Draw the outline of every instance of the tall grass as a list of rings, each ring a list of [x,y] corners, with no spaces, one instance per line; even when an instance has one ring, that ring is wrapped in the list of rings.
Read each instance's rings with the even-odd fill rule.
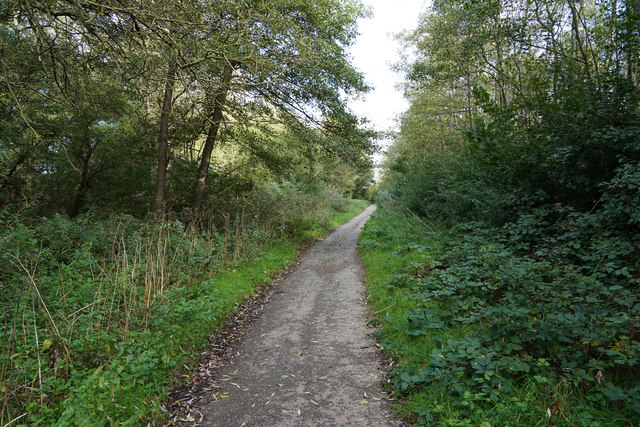
[[[261,204],[254,201],[255,205],[197,222],[176,220],[144,221],[125,216],[101,220],[83,218],[72,221],[60,215],[28,225],[15,218],[0,217],[0,319],[2,326],[0,337],[0,424],[82,425],[135,424],[162,414],[161,404],[171,375],[205,343],[205,337],[259,283],[267,279],[293,259],[296,245],[291,242],[329,228],[334,211],[322,213],[310,210],[311,221],[299,210],[300,216],[262,219],[255,211]],[[346,204],[354,211],[361,205]]]
[[[87,371],[102,366],[147,331],[151,331],[168,316],[180,294],[206,276],[246,259],[260,251],[273,235],[247,226],[242,217],[230,219],[220,230],[198,230],[184,227],[180,221],[148,223],[124,217],[99,222],[73,221],[57,216],[32,227],[17,222],[2,235],[2,258],[0,316],[3,325],[0,382],[3,396],[0,411],[0,425],[24,413],[47,413],[71,396]]]

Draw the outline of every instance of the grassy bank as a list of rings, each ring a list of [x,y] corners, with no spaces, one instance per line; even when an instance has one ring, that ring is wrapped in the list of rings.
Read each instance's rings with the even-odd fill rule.
[[[343,208],[328,214],[329,220],[320,222],[298,221],[280,229],[266,230],[246,223],[209,231],[185,229],[180,221],[149,223],[126,217],[103,221],[69,220],[58,216],[30,226],[18,223],[10,224],[0,239],[3,268],[0,272],[2,321],[3,325],[0,380],[2,394],[0,426],[13,420],[18,425],[144,425],[151,419],[162,419],[161,402],[166,398],[168,385],[176,372],[206,345],[206,335],[221,325],[232,311],[259,285],[291,264],[301,243],[328,231],[338,218],[345,221],[361,212],[367,204],[360,201],[347,201]]]
[[[424,224],[401,212],[379,207],[364,229],[359,243],[364,262],[372,312],[377,313],[380,344],[395,362],[391,377],[394,393],[400,400],[395,409],[400,418],[423,425],[514,426],[555,425],[622,426],[636,425],[640,420],[640,406],[638,402],[637,342],[632,338],[637,326],[637,309],[620,307],[634,298],[631,293],[612,298],[606,293],[625,292],[621,286],[598,285],[608,279],[601,273],[595,281],[575,266],[544,253],[531,257],[521,254],[514,243],[506,240],[510,230],[455,229],[445,230],[433,224]],[[555,241],[553,250],[562,250],[562,243]],[[619,273],[609,273],[610,280],[617,280]]]

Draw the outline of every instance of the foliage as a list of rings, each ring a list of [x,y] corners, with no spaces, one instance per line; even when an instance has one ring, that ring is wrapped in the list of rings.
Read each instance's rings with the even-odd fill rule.
[[[378,200],[385,205],[365,229],[361,242],[375,308],[389,313],[381,318],[381,343],[398,362],[393,373],[393,389],[408,401],[398,411],[422,425],[478,425],[482,423],[516,425],[635,425],[640,421],[638,361],[640,316],[638,294],[640,243],[638,229],[640,101],[637,47],[640,10],[635,2],[489,1],[444,0],[435,2],[415,31],[404,36],[408,47],[414,49],[413,60],[401,65],[406,73],[406,94],[412,105],[402,118],[401,130],[386,157]],[[375,266],[392,252],[388,272]],[[410,213],[413,224],[402,218]]]
[[[0,349],[2,400],[0,423],[4,424],[24,413],[22,424],[101,425],[112,423],[134,425],[163,418],[161,404],[176,373],[206,344],[206,336],[216,329],[257,284],[264,282],[291,262],[300,241],[320,235],[328,230],[337,212],[320,195],[306,199],[299,188],[290,184],[257,189],[236,210],[227,212],[221,224],[218,217],[196,225],[169,218],[163,221],[140,221],[129,215],[119,215],[103,220],[84,216],[71,220],[61,214],[29,223],[4,211],[0,217],[0,317],[3,327]],[[306,203],[288,216],[284,213],[264,212],[263,208],[273,202],[292,207],[297,203]],[[345,221],[365,208],[362,203],[346,202],[348,213],[339,212]]]
[[[517,222],[501,228],[463,227],[457,230],[428,232],[421,224],[409,225],[399,212],[378,212],[365,229],[360,242],[375,307],[383,307],[381,343],[400,362],[393,370],[393,385],[398,394],[412,398],[409,402],[420,423],[441,425],[448,421],[465,419],[501,424],[535,424],[550,416],[555,424],[633,424],[640,419],[637,367],[640,358],[638,335],[640,324],[639,300],[635,291],[638,274],[634,267],[639,247],[637,237],[631,243],[623,236],[604,236],[592,227],[602,220],[597,214],[587,215],[556,209],[537,216],[524,216]],[[395,261],[379,272],[374,266],[395,249]],[[549,220],[552,216],[560,219],[558,229]],[[548,237],[531,244],[542,232]],[[407,223],[400,235],[396,224]]]
[[[298,242],[320,235],[363,206],[348,199],[355,194],[362,196],[371,184],[371,160],[375,134],[345,106],[349,97],[368,90],[362,75],[350,65],[347,50],[356,35],[356,20],[367,14],[359,0],[279,1],[130,1],[0,1],[0,306],[3,331],[0,341],[0,424],[81,425],[132,424],[161,417],[161,404],[170,377],[253,287],[289,262]]]
[[[356,20],[367,13],[359,1],[289,1],[255,2],[240,0],[204,2],[190,0],[106,2],[66,1],[4,2],[0,8],[0,199],[0,207],[34,217],[66,212],[71,218],[90,210],[145,216],[153,199],[155,213],[164,209],[176,212],[192,207],[200,210],[202,197],[218,201],[225,191],[224,205],[246,186],[263,183],[266,169],[269,181],[294,180],[297,169],[342,163],[354,177],[370,173],[374,133],[345,107],[347,98],[368,89],[361,74],[349,63],[346,49],[354,41]],[[213,148],[223,151],[222,161],[210,163]]]

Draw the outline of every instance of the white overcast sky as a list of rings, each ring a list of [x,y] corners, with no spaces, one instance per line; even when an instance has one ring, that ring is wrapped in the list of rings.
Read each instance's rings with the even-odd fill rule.
[[[391,70],[391,66],[399,60],[399,52],[400,46],[393,36],[404,30],[413,29],[417,26],[419,15],[424,12],[429,4],[428,0],[363,0],[365,4],[371,7],[373,11],[373,18],[359,20],[359,35],[355,44],[350,50],[355,67],[364,73],[367,83],[374,88],[361,99],[351,102],[350,106],[355,113],[368,118],[376,130],[381,131],[397,129],[395,118],[407,109],[408,105],[401,91],[396,89],[396,85],[402,81],[402,76]]]

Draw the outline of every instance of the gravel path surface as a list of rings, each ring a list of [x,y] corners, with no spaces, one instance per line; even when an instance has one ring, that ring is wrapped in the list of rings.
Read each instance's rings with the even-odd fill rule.
[[[249,332],[242,337],[235,356],[216,372],[216,376],[222,385],[218,398],[202,408],[203,420],[198,424],[210,426],[273,426],[400,425],[390,417],[385,394],[378,387],[383,374],[372,331],[366,326],[367,316],[366,298],[362,277],[363,271],[356,247],[358,237],[363,226],[375,208],[372,206],[313,246],[301,260],[299,265],[280,285]]]

